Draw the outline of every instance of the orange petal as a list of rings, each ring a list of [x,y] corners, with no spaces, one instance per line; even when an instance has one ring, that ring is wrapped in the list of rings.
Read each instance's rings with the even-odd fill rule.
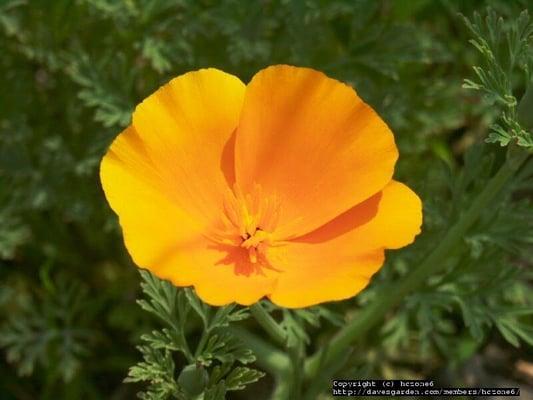
[[[351,247],[340,249],[331,244],[319,244],[291,243],[286,246],[269,249],[269,256],[276,267],[284,270],[279,276],[273,291],[269,296],[271,301],[281,307],[296,308],[312,306],[323,302],[347,299],[357,294],[367,286],[371,277],[381,266],[384,260],[384,250],[377,250],[366,253],[359,253]]]
[[[177,285],[196,285],[201,298],[214,305],[235,301],[245,304],[255,301],[271,290],[271,279],[245,268],[236,257],[229,257],[227,250],[212,248],[212,243],[205,238],[206,226],[211,226],[221,215],[224,194],[229,191],[224,174],[230,179],[233,167],[232,140],[242,104],[245,87],[237,78],[216,70],[210,69],[186,74],[172,80],[138,106],[133,116],[133,124],[117,137],[102,160],[100,172],[103,189],[113,210],[118,214],[127,249],[137,265],[148,269],[160,277],[171,279]]]
[[[422,204],[420,199],[410,188],[403,184],[393,180],[384,187],[382,191],[349,210],[318,229],[303,236],[293,239],[297,242],[310,243],[319,243],[339,239],[352,243],[360,249],[369,250],[378,248],[397,249],[405,246],[413,242],[416,235],[420,233],[422,221]]]
[[[269,248],[267,256],[274,267],[282,271],[270,299],[278,305],[288,307],[303,307],[331,300],[338,300],[354,296],[367,285],[371,277],[381,266],[384,259],[384,248],[399,248],[411,243],[419,232],[422,220],[421,202],[417,195],[406,186],[396,181],[391,181],[381,192],[346,212],[322,227],[306,235],[292,240],[282,246]]]
[[[246,305],[252,304],[265,295],[271,293],[276,272],[268,269],[260,268],[249,263],[248,251],[244,248],[218,245],[204,237],[205,230],[202,220],[197,220],[177,205],[172,187],[167,186],[165,181],[148,156],[144,145],[134,128],[130,127],[119,135],[102,161],[100,171],[103,187],[107,198],[112,208],[119,216],[127,249],[138,266],[146,268],[161,278],[168,279],[178,286],[194,285],[199,296],[206,302],[213,305],[220,305],[235,302]]]
[[[187,243],[201,234],[203,224],[191,217],[186,211],[179,207],[175,201],[173,188],[168,183],[166,178],[153,163],[146,151],[145,146],[134,128],[129,127],[118,136],[101,162],[100,175],[106,197],[112,209],[118,214],[127,248],[135,263],[139,266],[156,271],[162,259],[182,243]]]
[[[186,252],[173,252],[173,258],[168,260],[167,266],[159,271],[159,276],[168,279],[178,286],[194,285],[197,295],[205,302],[211,305],[219,306],[235,302],[242,305],[250,305],[272,292],[278,272],[269,268],[250,263],[248,251],[240,247],[220,245],[204,240],[189,246]]]
[[[144,146],[149,157],[165,182],[172,189],[174,200],[178,206],[196,218],[211,221],[219,217],[223,194],[227,188],[225,174],[231,176],[234,168],[232,135],[236,129],[243,101],[245,87],[239,78],[212,68],[187,73],[172,80],[138,105],[133,115],[132,124]]]
[[[360,99],[352,88],[311,69],[281,65],[267,68],[257,73],[247,87],[241,118],[236,138],[235,159],[237,182],[244,191],[251,191],[254,184],[260,184],[266,193],[279,197],[282,206],[277,236],[285,238],[301,235],[319,227],[379,191],[390,181],[398,154],[392,134],[387,126],[371,108]]]

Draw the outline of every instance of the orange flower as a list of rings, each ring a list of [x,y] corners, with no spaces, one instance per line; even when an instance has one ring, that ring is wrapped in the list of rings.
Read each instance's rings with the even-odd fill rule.
[[[102,160],[100,174],[106,197],[120,219],[126,246],[136,264],[179,286],[194,286],[199,296],[210,305],[221,305],[232,302],[249,305],[266,296],[282,307],[300,307],[351,297],[363,289],[384,261],[384,250],[400,248],[412,242],[420,230],[422,216],[420,198],[406,186],[391,179],[398,154],[392,133],[371,107],[362,101],[352,88],[311,69],[281,65],[267,68],[257,73],[247,86],[236,77],[212,68],[187,73],[172,80],[138,105],[132,117],[132,124],[117,137]]]

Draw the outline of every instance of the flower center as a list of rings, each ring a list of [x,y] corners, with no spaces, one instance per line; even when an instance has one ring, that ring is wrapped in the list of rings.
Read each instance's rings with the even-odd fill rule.
[[[269,244],[270,240],[270,234],[258,228],[255,232],[251,235],[247,233],[243,236],[243,241],[240,246],[248,250],[250,262],[257,263],[258,259],[258,251],[259,255],[263,255],[265,246]]]
[[[274,196],[265,196],[260,185],[255,184],[250,193],[244,194],[237,185],[226,193],[223,204],[223,212],[221,218],[221,227],[216,230],[212,238],[222,244],[237,246],[247,250],[249,261],[254,264],[259,263],[264,263],[264,258],[266,247],[273,244],[272,233],[279,219],[279,200]]]

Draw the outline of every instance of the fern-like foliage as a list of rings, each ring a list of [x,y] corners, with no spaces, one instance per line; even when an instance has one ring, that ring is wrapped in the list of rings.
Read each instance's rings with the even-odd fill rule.
[[[145,344],[137,346],[144,359],[130,369],[126,382],[147,382],[147,389],[139,394],[139,398],[146,400],[178,399],[183,400],[197,398],[200,394],[204,400],[223,400],[227,391],[240,390],[261,378],[264,374],[257,370],[239,364],[248,364],[254,362],[255,358],[251,351],[245,348],[227,329],[230,324],[248,318],[248,310],[231,305],[214,309],[203,303],[190,288],[179,289],[168,282],[157,278],[149,272],[141,270],[142,288],[145,298],[138,301],[139,305],[145,310],[158,318],[163,328],[143,335],[141,339]],[[193,351],[186,330],[192,317],[201,320],[201,333]],[[182,367],[178,368],[176,361],[178,353],[183,358]]]
[[[480,91],[484,93],[493,101],[504,107],[500,123],[494,124],[487,140],[488,142],[499,143],[504,147],[512,141],[523,147],[533,147],[533,134],[524,127],[519,114],[518,102],[513,83],[513,77],[517,70],[524,74],[526,84],[533,84],[531,80],[533,69],[533,22],[530,18],[527,10],[522,11],[517,20],[511,21],[506,21],[493,10],[489,10],[484,19],[478,12],[474,13],[473,20],[463,19],[474,37],[469,41],[479,52],[483,58],[483,65],[473,67],[478,81],[465,79],[463,87]],[[530,110],[524,110],[523,113],[530,113]]]
[[[90,303],[88,297],[87,288],[80,283],[60,276],[53,285],[49,280],[43,292],[24,296],[12,294],[6,295],[3,306],[13,312],[4,324],[0,328],[0,347],[5,349],[8,361],[15,365],[20,375],[30,375],[37,366],[52,370],[52,379],[61,379],[65,382],[70,382],[79,371],[90,350],[98,342],[99,335],[89,327],[91,320],[91,313],[86,313]],[[9,291],[7,287],[0,287],[0,293]]]
[[[368,339],[373,343],[377,341],[380,357],[368,359],[369,354],[355,356],[355,365],[374,365],[381,374],[388,364],[382,360],[388,358],[389,362],[422,363],[426,369],[432,369],[427,360],[443,359],[455,366],[480,350],[490,337],[498,337],[516,348],[527,348],[533,345],[533,301],[530,270],[533,245],[533,207],[530,199],[519,195],[533,191],[533,162],[529,161],[515,180],[504,189],[488,209],[484,210],[480,219],[464,238],[462,244],[449,254],[443,272],[431,277],[426,286],[407,297],[396,314],[383,325],[380,335]],[[455,221],[484,187],[498,163],[494,153],[483,146],[478,145],[470,148],[465,155],[463,168],[458,172],[453,172],[443,164],[440,168],[440,179],[447,181],[448,188],[425,204],[426,231],[421,240],[404,252],[389,257],[388,264],[391,268],[385,267],[377,282],[363,293],[357,300],[364,305],[374,301],[388,283],[403,275],[424,256],[424,249],[440,240],[443,231]],[[368,377],[378,372],[369,369]]]
[[[456,367],[481,351],[489,339],[527,350],[533,343],[533,302],[530,270],[533,251],[533,209],[530,194],[533,190],[533,164],[530,160],[482,213],[478,221],[464,237],[462,243],[446,256],[442,272],[431,277],[425,287],[408,296],[394,316],[382,326],[380,334],[368,337],[365,349],[372,347],[372,351],[354,352],[350,362],[354,369],[345,370],[346,376],[400,376],[415,365],[427,374],[442,360]],[[532,27],[527,10],[514,20],[502,19],[493,11],[488,11],[486,19],[475,13],[472,21],[465,21],[474,38],[472,42],[482,56],[482,66],[474,68],[478,80],[465,80],[465,88],[482,91],[495,106],[490,119],[497,118],[497,123],[490,128],[488,141],[511,146],[511,151],[521,151],[515,147],[531,147],[531,131],[527,130],[519,111],[522,100],[517,100],[530,81],[533,56],[531,49]],[[371,286],[356,299],[364,306],[379,299],[387,285],[403,276],[426,256],[428,248],[433,247],[470,206],[502,163],[505,156],[498,147],[477,144],[469,147],[459,162],[429,163],[423,177],[417,185],[424,204],[424,233],[411,247],[387,257],[387,264]]]

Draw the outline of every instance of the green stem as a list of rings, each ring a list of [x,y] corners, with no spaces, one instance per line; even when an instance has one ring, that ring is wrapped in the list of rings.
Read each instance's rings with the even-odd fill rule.
[[[276,379],[274,390],[271,397],[272,400],[287,400],[291,399],[291,381],[284,376]]]
[[[233,327],[228,328],[232,334],[243,342],[247,347],[251,349],[256,357],[256,362],[258,366],[273,375],[282,379],[290,370],[290,361],[288,357],[270,344],[243,328],[233,326]]]
[[[303,350],[302,343],[297,343],[292,347],[288,348],[289,354],[290,359],[292,368],[291,369],[292,374],[291,377],[291,384],[292,394],[290,398],[292,400],[298,400],[301,398],[302,390],[302,376],[303,378],[302,369],[303,360],[302,354]]]
[[[194,362],[195,362],[196,358],[193,354],[190,348],[186,337],[183,329],[181,329],[181,328],[177,322],[169,321],[169,325],[175,333],[179,336],[181,340],[183,345],[183,349],[182,349],[185,356],[185,357],[190,364]]]
[[[328,372],[326,373],[315,376],[313,380],[309,381],[306,387],[305,396],[302,398],[305,400],[316,400],[323,391],[327,387],[331,384],[331,377],[335,377],[344,367],[351,357],[354,352],[353,348],[349,349],[333,362],[327,365],[320,363],[318,364],[323,366],[323,370]]]
[[[336,334],[325,351],[321,349],[308,359],[305,365],[306,378],[311,379],[317,375],[322,365],[328,365],[344,353],[354,341],[365,334],[379,323],[388,311],[398,304],[409,293],[423,285],[427,278],[437,272],[444,267],[447,256],[464,237],[464,235],[503,187],[525,161],[529,154],[519,149],[515,150],[509,147],[506,161],[473,202],[468,210],[448,232],[429,256],[415,269],[398,282],[387,286],[381,293],[379,300],[366,307],[359,315]],[[328,372],[320,371],[321,375]]]
[[[195,359],[201,355],[204,349],[204,347],[206,343],[209,336],[209,331],[205,330],[204,330],[201,337],[196,349],[194,357]]]
[[[284,330],[272,317],[261,305],[259,302],[251,306],[250,309],[252,315],[263,328],[271,337],[274,341],[282,346],[286,346],[286,334]]]

